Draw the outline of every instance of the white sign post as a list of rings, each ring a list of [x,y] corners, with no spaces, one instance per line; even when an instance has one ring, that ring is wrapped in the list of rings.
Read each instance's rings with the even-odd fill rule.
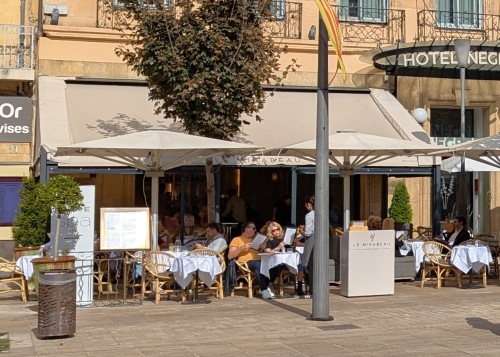
[[[76,286],[77,295],[76,300],[77,306],[84,307],[91,306],[93,302],[93,281],[94,235],[95,205],[95,186],[79,186],[84,197],[83,201],[84,207],[80,210],[69,215],[61,217],[60,237],[58,247],[52,248],[58,250],[60,254],[65,253],[76,257],[75,267],[77,275]],[[51,231],[55,232],[56,217],[53,213],[51,221]]]
[[[347,231],[341,239],[341,295],[349,297],[361,296],[389,295],[394,294],[395,230],[372,230],[370,231]]]

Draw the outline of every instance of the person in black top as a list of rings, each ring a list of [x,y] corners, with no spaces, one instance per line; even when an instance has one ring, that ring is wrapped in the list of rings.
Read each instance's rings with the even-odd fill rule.
[[[454,229],[446,238],[448,245],[453,246],[458,246],[463,242],[467,240],[471,239],[470,235],[466,227],[466,220],[464,216],[456,216],[453,222]]]
[[[291,197],[288,193],[284,197],[276,202],[273,208],[273,215],[272,220],[279,223],[283,226],[291,226],[291,201],[292,203]]]

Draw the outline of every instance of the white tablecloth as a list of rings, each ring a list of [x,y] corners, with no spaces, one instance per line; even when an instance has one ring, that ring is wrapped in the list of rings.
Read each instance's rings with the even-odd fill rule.
[[[297,267],[299,263],[300,259],[300,254],[296,252],[291,252],[287,253],[263,253],[259,254],[261,257],[261,264],[260,273],[270,278],[269,271],[270,269],[278,265],[283,264],[287,265],[289,269],[293,274],[297,274]]]
[[[399,248],[401,255],[405,256],[411,251],[413,251],[413,254],[415,258],[415,268],[416,272],[419,272],[421,265],[421,264],[424,260],[424,253],[422,247],[424,243],[424,241],[419,239],[412,239],[414,240],[410,240],[404,241],[404,244]]]
[[[184,290],[192,280],[193,276],[192,274],[198,270],[199,279],[204,282],[207,286],[211,286],[216,276],[223,272],[216,256],[206,255],[208,256],[196,255],[191,256],[184,256],[176,258],[171,266],[170,270],[174,275],[175,279]]]
[[[493,261],[490,249],[487,245],[482,246],[466,245],[461,245],[459,246],[453,247],[450,260],[452,264],[465,273],[469,272],[471,268],[477,273],[482,267],[486,265],[489,271],[489,264]]]
[[[16,266],[20,268],[22,270],[26,280],[28,280],[32,277],[33,273],[33,269],[32,260],[36,258],[40,258],[40,256],[38,255],[29,255],[25,256],[21,256],[16,262]]]

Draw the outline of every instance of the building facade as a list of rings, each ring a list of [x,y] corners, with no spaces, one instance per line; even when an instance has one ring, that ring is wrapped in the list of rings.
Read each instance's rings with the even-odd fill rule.
[[[412,52],[407,51],[408,59],[404,60],[399,50],[425,43],[422,52],[435,52],[432,44],[444,43],[435,56],[452,56],[454,38],[471,38],[476,45],[485,41],[498,41],[499,1],[426,0],[417,2],[408,0],[339,0],[331,3],[341,23],[343,42],[343,56],[348,74],[346,83],[336,71],[336,57],[332,50],[329,62],[330,86],[347,90],[373,88],[391,91],[408,113],[417,108],[425,108],[429,118],[421,127],[438,144],[450,145],[459,141],[460,91],[457,66],[449,65],[445,69],[417,64],[413,70],[403,68],[405,63],[411,65]],[[30,157],[23,157],[26,165],[30,159],[38,175],[44,159],[44,146],[48,134],[53,145],[60,139],[52,127],[45,133],[44,117],[71,116],[71,105],[61,106],[59,92],[70,98],[77,82],[86,81],[92,84],[109,82],[111,90],[140,79],[115,54],[116,47],[124,42],[119,31],[113,30],[115,15],[122,9],[118,0],[52,0],[41,2],[41,35],[38,39],[36,77],[32,84],[39,84],[41,109],[36,123],[41,126],[31,145],[26,143]],[[432,179],[428,173],[413,178],[411,164],[406,170],[390,169],[377,174],[356,176],[352,179],[356,185],[357,219],[363,219],[372,214],[386,216],[394,180],[404,179],[409,189],[414,213],[414,225],[432,225],[433,187],[445,185],[446,191],[438,192],[443,198],[440,214],[442,220],[457,213],[453,205],[455,192],[450,189],[451,176],[444,172]],[[270,3],[276,17],[266,30],[289,51],[281,60],[284,66],[296,58],[301,67],[286,78],[285,86],[315,89],[317,81],[317,41],[318,11],[313,0],[279,1]],[[466,83],[466,138],[482,137],[499,133],[498,112],[499,88],[493,72],[470,67]],[[499,176],[495,173],[469,173],[471,186],[467,194],[471,213],[474,207],[477,211],[470,221],[478,232],[497,233],[500,229],[500,195],[495,188]],[[122,195],[137,185],[134,175],[106,175],[97,171],[93,174],[76,175],[82,183],[95,183],[97,187],[97,206],[130,206],[138,203],[134,195]],[[236,166],[222,174],[227,186],[240,185],[235,176],[253,181],[257,175]],[[288,174],[289,168],[277,170],[270,168],[266,176],[279,178],[284,193],[291,188],[293,179]],[[26,0],[26,18],[36,25],[36,1]],[[19,25],[21,21],[13,1],[12,12],[5,20]],[[20,87],[0,77],[0,85],[7,90]],[[137,119],[132,126],[136,131],[148,125]],[[310,179],[303,178],[303,192],[311,189]],[[61,129],[77,131],[69,123],[61,121]],[[17,83],[23,83],[27,96],[33,96],[24,80],[17,79]],[[243,183],[240,190],[249,194],[254,188]],[[370,122],[370,115],[357,120]],[[8,157],[2,156],[2,164],[8,163]],[[341,186],[331,183],[334,189],[341,190]],[[124,129],[115,127],[115,133],[121,133]],[[313,108],[311,118],[315,118],[315,106]],[[415,59],[423,62],[423,56]],[[170,184],[173,178],[164,181]],[[254,196],[251,201],[260,201]]]

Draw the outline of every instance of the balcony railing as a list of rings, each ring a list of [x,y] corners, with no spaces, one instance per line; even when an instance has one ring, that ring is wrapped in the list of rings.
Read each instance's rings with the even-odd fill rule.
[[[299,39],[301,38],[302,18],[302,3],[289,2],[284,0],[274,0],[270,2],[270,10],[274,20],[265,24],[265,29],[272,37]],[[112,0],[98,0],[97,28],[114,28],[119,27],[121,6],[113,5]],[[172,11],[175,11],[174,0],[168,3],[172,5]]]
[[[25,26],[9,24],[0,24],[0,68],[5,69],[33,69],[34,63],[34,58],[35,32],[33,26]]]
[[[341,24],[343,41],[353,43],[392,44],[399,41],[405,42],[405,10],[372,8],[349,6],[333,6]]]
[[[458,38],[469,38],[473,40],[486,40],[495,41],[500,39],[500,15],[450,12],[448,11],[423,10],[417,13],[418,33],[417,41],[444,40],[450,40]]]

